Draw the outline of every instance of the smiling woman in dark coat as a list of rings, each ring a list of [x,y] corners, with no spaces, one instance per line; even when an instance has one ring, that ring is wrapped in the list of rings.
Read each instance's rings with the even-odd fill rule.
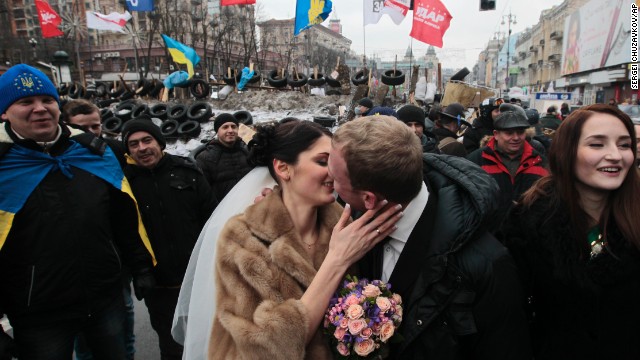
[[[638,327],[640,323],[640,230],[639,173],[634,167],[637,145],[630,118],[616,108],[603,105],[593,105],[571,113],[558,129],[549,154],[551,174],[537,182],[524,196],[504,225],[504,240],[517,262],[531,306],[531,335],[536,359],[640,359],[640,347]]]

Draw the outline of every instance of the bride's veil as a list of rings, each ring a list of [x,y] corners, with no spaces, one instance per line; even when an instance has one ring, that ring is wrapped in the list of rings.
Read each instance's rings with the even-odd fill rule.
[[[171,330],[173,338],[179,343],[184,345],[183,359],[192,360],[203,360],[207,358],[208,346],[215,308],[214,262],[217,237],[229,218],[244,211],[249,205],[253,204],[255,197],[259,195],[261,190],[266,187],[272,188],[276,183],[270,175],[267,167],[256,167],[238,182],[232,190],[224,197],[203,228],[192,253],[181,288]]]

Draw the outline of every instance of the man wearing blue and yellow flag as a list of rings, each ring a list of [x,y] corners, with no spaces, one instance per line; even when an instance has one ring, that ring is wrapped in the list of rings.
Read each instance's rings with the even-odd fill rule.
[[[60,110],[57,91],[45,74],[30,66],[19,63],[0,77],[0,240],[0,315],[6,314],[13,328],[14,340],[0,330],[0,359],[10,355],[26,359],[71,359],[75,335],[83,333],[96,359],[125,359],[124,325],[124,304],[122,295],[121,274],[123,263],[129,266],[133,274],[135,295],[140,299],[155,284],[151,271],[155,261],[130,188],[111,149],[99,138],[59,123]]]

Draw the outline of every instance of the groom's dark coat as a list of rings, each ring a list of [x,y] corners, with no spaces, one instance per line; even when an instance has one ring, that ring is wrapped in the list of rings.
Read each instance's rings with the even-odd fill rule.
[[[391,359],[503,359],[507,360],[532,359],[520,286],[515,265],[506,248],[489,233],[496,226],[497,184],[481,168],[463,158],[444,155],[424,154],[424,177],[429,193],[429,200],[404,248],[389,280],[393,291],[402,295],[404,317],[399,331],[404,339],[401,343],[391,345]],[[361,275],[372,279],[379,279],[381,275],[381,246],[379,245],[360,262]]]

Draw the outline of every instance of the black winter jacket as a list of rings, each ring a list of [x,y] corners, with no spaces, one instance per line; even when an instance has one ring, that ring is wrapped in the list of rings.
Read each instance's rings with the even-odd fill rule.
[[[73,178],[69,179],[59,171],[52,171],[43,179],[16,214],[10,231],[3,247],[0,251],[0,312],[6,313],[14,326],[29,326],[76,318],[84,318],[94,310],[99,310],[121,295],[122,287],[121,273],[123,262],[128,265],[134,275],[152,268],[150,255],[143,245],[138,230],[138,214],[132,198],[91,173],[72,167]],[[2,130],[12,142],[0,142],[0,158],[14,143],[38,151],[44,151],[35,141],[18,139],[6,123]],[[62,133],[59,140],[47,150],[53,155],[60,154],[71,145],[70,138],[71,132],[65,125],[61,125]],[[81,134],[71,138],[94,150],[99,154],[102,141],[91,134]]]
[[[493,121],[491,118],[477,117],[473,122],[473,127],[467,128],[464,134],[463,143],[465,147],[468,154],[472,153],[474,151],[480,147],[481,140],[486,136],[493,136]]]
[[[421,138],[420,138],[423,151],[423,153],[433,153],[438,154],[441,152],[438,148],[438,142],[434,134],[425,130]]]
[[[526,141],[524,143],[524,149],[520,161],[520,165],[516,173],[515,177],[512,177],[496,150],[496,140],[492,137],[487,146],[477,150],[467,156],[467,159],[480,166],[496,181],[500,190],[499,197],[499,204],[498,213],[501,219],[505,217],[515,201],[539,179],[548,174],[546,159]]]
[[[503,227],[503,240],[515,259],[521,274],[526,296],[532,301],[530,312],[535,314],[531,323],[532,344],[536,360],[569,359],[591,360],[602,359],[631,360],[640,358],[640,343],[638,339],[640,319],[640,251],[623,238],[614,222],[608,228],[607,249],[592,259],[587,239],[577,239],[565,205],[555,205],[549,200],[555,196],[552,192],[550,197],[539,199],[529,210],[521,205],[515,206]]]
[[[217,201],[213,195],[210,187],[197,165],[190,160],[169,154],[165,154],[156,167],[151,170],[129,163],[124,169],[138,203],[141,214],[158,263],[154,270],[154,275],[159,286],[177,286],[181,284],[194,246],[204,225],[217,205]]]
[[[496,184],[480,168],[462,158],[444,155],[424,154],[424,176],[429,192],[429,200],[425,211],[433,223],[430,235],[426,236],[421,250],[408,254],[403,264],[403,253],[396,267],[403,266],[416,276],[410,291],[403,296],[404,316],[400,331],[405,340],[391,349],[393,359],[470,359],[515,360],[531,358],[525,315],[520,301],[522,294],[515,265],[507,250],[487,231],[495,225],[493,215],[495,207]]]
[[[248,151],[244,142],[239,138],[232,148],[222,145],[217,139],[212,141],[207,145],[206,149],[196,156],[196,160],[198,165],[202,170],[206,178],[210,185],[217,200],[221,201],[237,182],[241,180],[253,167],[248,162]]]

